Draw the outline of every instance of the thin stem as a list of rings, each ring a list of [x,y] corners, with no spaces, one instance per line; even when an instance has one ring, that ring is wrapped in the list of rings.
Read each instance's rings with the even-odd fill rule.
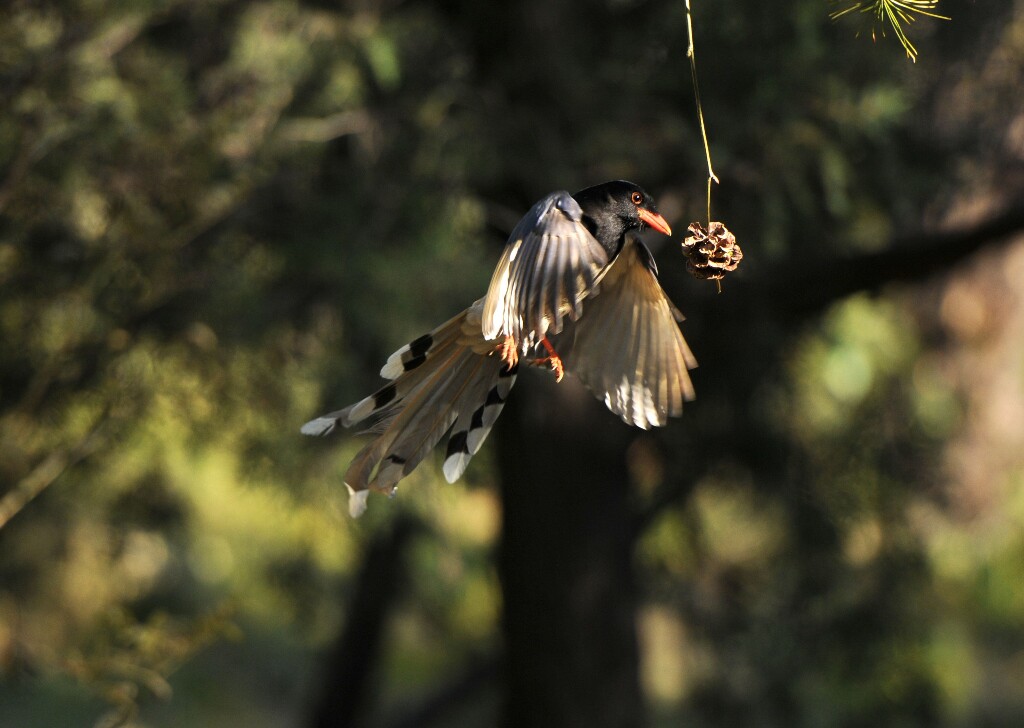
[[[688,40],[687,56],[690,61],[691,74],[698,115],[706,157],[708,174],[707,197],[707,204],[708,224],[710,225],[711,191],[711,182],[720,183],[713,171],[711,157],[705,121],[703,115],[702,106],[699,89],[695,58],[694,41],[690,0],[685,0]]]
[[[709,175],[707,182],[707,208],[706,212],[707,216],[706,225],[710,228],[711,218],[711,190],[713,174],[710,174],[710,164],[709,167]]]

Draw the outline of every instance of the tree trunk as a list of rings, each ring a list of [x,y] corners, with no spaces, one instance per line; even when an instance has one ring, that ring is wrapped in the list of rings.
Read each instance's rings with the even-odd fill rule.
[[[510,399],[498,445],[503,487],[503,537],[499,563],[504,600],[507,699],[503,725],[616,728],[645,724],[639,684],[628,482],[624,453],[630,434],[628,428],[612,416],[575,381],[559,383],[531,381]]]
[[[369,546],[358,578],[345,625],[328,656],[323,672],[321,685],[308,724],[312,728],[345,728],[362,724],[370,708],[373,683],[381,656],[380,647],[388,617],[401,590],[406,577],[405,550],[410,540],[420,529],[420,524],[406,513],[398,512],[390,530],[380,534]]]

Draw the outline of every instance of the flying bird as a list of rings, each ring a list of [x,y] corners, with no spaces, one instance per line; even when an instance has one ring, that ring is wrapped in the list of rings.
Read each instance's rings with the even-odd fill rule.
[[[697,365],[678,327],[682,317],[659,284],[654,256],[635,234],[646,227],[671,236],[671,228],[642,187],[618,179],[576,192],[557,191],[538,201],[513,229],[485,296],[445,323],[392,353],[379,373],[388,383],[357,403],[313,419],[301,427],[302,434],[323,436],[340,426],[359,425],[375,437],[356,455],[345,475],[353,517],[362,514],[370,490],[393,494],[398,482],[412,471],[448,432],[443,472],[449,483],[458,479],[484,441],[506,401],[522,363],[549,366],[559,382],[567,371],[575,375],[612,411],[628,423],[646,429],[681,413],[683,401],[694,398],[688,371]]]

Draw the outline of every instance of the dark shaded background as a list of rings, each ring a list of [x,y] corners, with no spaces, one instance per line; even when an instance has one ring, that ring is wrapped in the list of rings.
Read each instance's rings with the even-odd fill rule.
[[[1024,711],[1024,100],[1024,3],[940,3],[952,21],[921,20],[906,28],[922,54],[916,64],[854,16],[832,25],[825,1],[694,3],[701,90],[717,175],[713,213],[737,234],[747,257],[722,294],[686,275],[677,239],[652,239],[665,287],[686,314],[698,398],[677,423],[651,434],[627,428],[576,384],[525,372],[491,442],[454,487],[430,461],[404,482],[397,500],[372,497],[365,518],[351,522],[339,476],[361,442],[351,436],[316,442],[297,435],[302,421],[370,392],[386,354],[481,296],[508,230],[540,195],[624,176],[645,186],[680,235],[704,214],[705,166],[688,72],[683,2],[596,2],[21,2],[0,9],[0,725],[275,726],[1017,726]]]

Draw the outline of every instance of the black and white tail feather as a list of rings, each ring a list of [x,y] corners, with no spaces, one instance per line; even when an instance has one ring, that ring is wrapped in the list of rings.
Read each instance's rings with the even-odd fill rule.
[[[487,342],[480,336],[483,299],[425,336],[417,338],[391,355],[380,372],[390,382],[369,396],[348,407],[313,419],[301,427],[302,434],[324,436],[339,426],[363,425],[364,432],[377,435],[355,457],[343,478],[350,493],[350,512],[355,518],[363,513],[370,489],[391,494],[399,481],[413,470],[450,430],[443,469],[446,479],[452,483],[462,475],[473,455],[479,450],[495,422],[516,379],[517,367],[510,368],[494,353],[498,342]]]

